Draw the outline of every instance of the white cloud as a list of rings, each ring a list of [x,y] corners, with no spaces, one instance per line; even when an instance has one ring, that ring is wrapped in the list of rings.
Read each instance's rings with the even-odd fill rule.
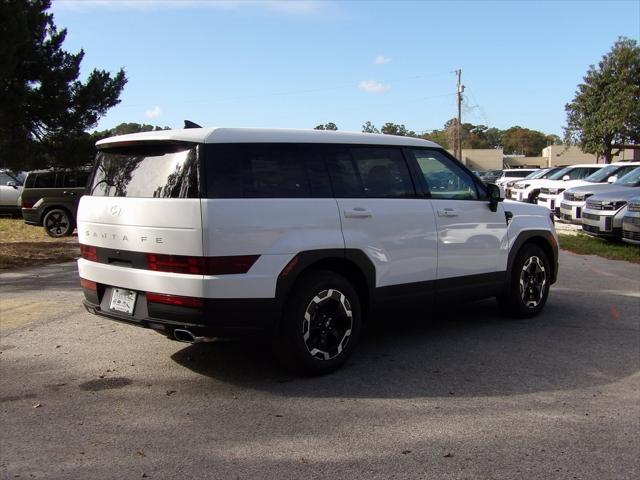
[[[159,106],[155,106],[154,108],[145,112],[145,116],[150,119],[154,119],[159,117],[162,113],[162,111],[160,107]]]
[[[391,86],[387,84],[383,84],[374,80],[365,80],[367,81],[362,81],[358,84],[358,88],[368,93],[384,93],[390,90]]]
[[[382,65],[390,63],[392,60],[392,58],[386,57],[383,55],[377,55],[374,60],[374,64],[378,65]]]
[[[205,8],[213,8],[227,10],[233,10],[245,8],[261,9],[290,14],[305,15],[316,13],[326,9],[332,2],[317,0],[300,0],[296,1],[278,0],[57,0],[54,5],[57,7],[75,10],[93,8],[130,9],[147,10]]]

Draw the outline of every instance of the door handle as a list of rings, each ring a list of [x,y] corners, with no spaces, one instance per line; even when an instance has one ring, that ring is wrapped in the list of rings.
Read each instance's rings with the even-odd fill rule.
[[[344,210],[344,216],[347,218],[365,218],[372,217],[372,212],[369,210],[365,208],[360,207],[356,207],[352,209]]]
[[[438,216],[445,217],[453,217],[458,216],[458,211],[452,208],[445,208],[445,209],[437,211]]]

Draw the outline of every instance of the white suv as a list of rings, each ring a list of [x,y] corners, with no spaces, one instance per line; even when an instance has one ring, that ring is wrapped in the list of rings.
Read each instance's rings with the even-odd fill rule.
[[[537,186],[540,192],[537,198],[537,204],[546,207],[557,216],[560,217],[560,205],[562,198],[562,194],[568,185],[574,186],[569,181],[583,179],[603,168],[605,165],[597,164],[581,164],[569,166],[545,180],[540,180]]]
[[[363,325],[383,307],[391,307],[394,316],[417,304],[427,317],[432,302],[497,296],[502,307],[514,316],[529,317],[541,312],[557,273],[557,238],[551,218],[544,207],[501,201],[497,187],[483,185],[471,172],[435,143],[407,137],[322,131],[196,128],[125,135],[101,140],[88,193],[81,200],[77,217],[82,256],[78,264],[87,309],[92,313],[156,330],[179,341],[200,342],[210,337],[248,334],[273,335],[281,355],[292,365],[308,373],[325,373],[339,367],[354,350]]]

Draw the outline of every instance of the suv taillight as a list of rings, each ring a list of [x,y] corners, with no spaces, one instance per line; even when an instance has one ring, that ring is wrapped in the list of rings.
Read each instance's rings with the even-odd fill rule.
[[[86,245],[80,244],[80,248],[81,256],[82,258],[91,261],[96,262],[100,261],[98,259],[97,247],[93,246]]]
[[[259,255],[227,256],[217,257],[198,257],[174,255],[155,254],[147,253],[147,259],[148,269],[156,271],[191,274],[210,275],[243,274],[247,272],[259,257]]]
[[[93,281],[85,279],[81,277],[80,280],[81,287],[92,291],[97,292],[97,283]]]

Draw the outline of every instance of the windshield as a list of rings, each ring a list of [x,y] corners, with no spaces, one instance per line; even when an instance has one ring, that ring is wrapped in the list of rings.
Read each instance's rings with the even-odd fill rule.
[[[603,182],[607,180],[611,176],[615,174],[621,167],[617,165],[609,165],[604,167],[585,178],[586,181],[597,183]]]
[[[525,179],[535,179],[543,177],[549,171],[545,169],[541,169],[543,170],[539,170],[531,172]]]
[[[139,145],[101,150],[97,153],[93,177],[91,182],[90,195],[97,196],[154,198],[199,198],[197,145],[189,144],[164,143],[157,145]]]
[[[564,175],[571,171],[574,167],[566,167],[548,176],[547,179],[552,180],[557,180],[561,179]]]
[[[614,185],[629,186],[633,187],[636,186],[640,186],[640,167],[638,167],[633,170],[622,177],[614,183]]]

